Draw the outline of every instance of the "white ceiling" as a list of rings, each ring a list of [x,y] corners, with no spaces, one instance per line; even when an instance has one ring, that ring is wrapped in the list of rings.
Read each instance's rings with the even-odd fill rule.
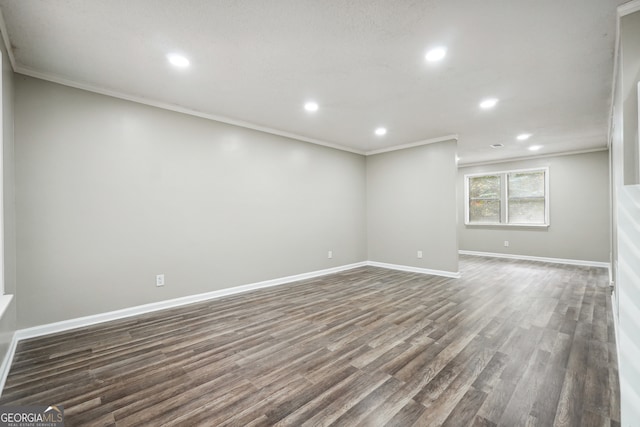
[[[616,8],[622,0],[447,0],[279,0],[275,1],[253,0],[0,0],[16,71],[97,91],[196,112],[226,121],[362,152],[367,152],[457,134],[461,164],[533,155],[528,145],[544,145],[537,155],[606,148],[616,25]],[[430,47],[445,44],[449,54],[438,64],[425,63],[424,55]],[[192,61],[188,69],[175,69],[166,60],[167,53],[180,52]],[[497,97],[501,100],[491,112],[479,109],[478,104],[485,97]],[[307,113],[301,106],[311,98],[321,105],[316,114]],[[534,135],[524,143],[514,138],[523,131]],[[377,126],[389,128],[384,138],[373,134]],[[488,147],[496,142],[506,145],[501,150]]]

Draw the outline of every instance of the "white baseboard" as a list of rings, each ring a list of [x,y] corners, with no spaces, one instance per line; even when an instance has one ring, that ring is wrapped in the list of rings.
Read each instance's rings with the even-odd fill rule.
[[[367,265],[370,266],[379,267],[388,269],[419,273],[424,274],[442,276],[452,278],[460,278],[462,273],[458,272],[454,272],[421,268],[403,265],[399,265],[379,262],[371,261],[367,261]]]
[[[271,287],[326,275],[363,266],[373,266],[397,270],[456,278],[460,278],[460,273],[428,269],[369,261],[364,261],[356,263],[285,277],[198,294],[136,306],[118,310],[27,328],[16,331],[15,336],[18,341],[70,330],[156,311],[204,301],[263,288]]]
[[[610,264],[606,262],[566,259],[542,257],[521,255],[497,253],[483,252],[462,250],[458,250],[459,254],[464,255],[480,256],[487,257],[502,258],[533,261],[561,264],[585,266],[605,268],[610,269]]]
[[[0,366],[0,396],[3,390],[17,346],[19,341],[97,324],[161,310],[209,300],[258,289],[276,286],[317,277],[368,265],[366,261],[290,276],[224,289],[157,302],[108,312],[17,330],[13,335],[10,346]]]
[[[364,261],[356,263],[295,275],[209,292],[172,299],[79,318],[62,321],[18,330],[14,333],[8,350],[0,366],[0,396],[3,390],[14,357],[18,342],[22,340],[65,331],[160,310],[209,300],[258,289],[276,286],[317,277],[364,266],[372,266],[395,270],[454,278],[461,278],[461,272],[445,271],[371,261]],[[468,251],[460,250],[459,254],[518,259],[609,268],[609,263],[599,262],[561,259]],[[614,326],[617,336],[617,318]]]
[[[295,275],[238,286],[219,290],[161,301],[98,314],[27,328],[16,331],[16,336],[18,340],[28,339],[101,323],[156,311],[214,299],[226,296],[263,288],[271,287],[326,275],[367,265],[366,261],[351,264]]]
[[[373,266],[396,270],[456,278],[460,278],[460,273],[428,269],[369,261],[365,261],[356,263],[290,276],[198,294],[107,312],[18,330],[14,333],[10,346],[0,367],[0,396],[10,370],[11,364],[19,341],[70,330],[156,311],[209,300],[259,289],[281,285],[335,273],[363,266]]]

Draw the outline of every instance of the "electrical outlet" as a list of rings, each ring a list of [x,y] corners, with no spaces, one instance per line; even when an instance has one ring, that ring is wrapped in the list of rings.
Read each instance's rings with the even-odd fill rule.
[[[504,247],[509,247],[509,241],[505,240],[504,243]]]
[[[165,285],[165,279],[164,274],[160,274],[156,275],[156,285],[157,287],[161,287]]]
[[[332,259],[333,255],[333,253],[330,249],[328,252],[327,258],[328,256],[328,259]]]
[[[417,258],[421,259],[422,257],[423,259],[423,252],[420,250],[418,250],[417,253]]]

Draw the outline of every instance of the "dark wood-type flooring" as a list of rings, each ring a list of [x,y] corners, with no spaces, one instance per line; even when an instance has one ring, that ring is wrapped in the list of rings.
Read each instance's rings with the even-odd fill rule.
[[[365,267],[317,278],[20,342],[0,403],[4,405],[63,404],[68,425],[162,426],[362,425],[371,426],[619,426],[619,392],[614,333],[606,269],[475,257],[461,257],[462,280]]]

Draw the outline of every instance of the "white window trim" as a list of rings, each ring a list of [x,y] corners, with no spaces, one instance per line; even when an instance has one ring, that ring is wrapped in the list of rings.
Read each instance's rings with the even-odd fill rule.
[[[533,228],[548,228],[550,224],[549,210],[550,202],[549,183],[550,179],[549,172],[549,166],[533,168],[496,171],[491,171],[469,174],[464,174],[464,199],[465,225],[473,227],[500,227]],[[469,217],[469,179],[474,177],[494,175],[500,175],[504,178],[501,181],[501,218],[504,212],[504,219],[508,222],[508,183],[506,179],[507,175],[512,173],[529,172],[544,171],[545,175],[545,220],[544,224],[511,223],[503,222],[470,222]]]
[[[4,162],[4,137],[3,106],[3,97],[4,93],[3,82],[3,56],[1,51],[0,54],[0,319],[9,307],[14,295],[6,294],[5,287],[4,272],[5,274],[4,261]]]
[[[3,74],[3,56],[1,51],[0,54],[0,295],[5,296],[5,267],[4,262],[5,256],[4,237],[4,123],[3,119],[4,115],[3,108],[4,93]],[[0,317],[4,311],[4,308],[0,313]]]

